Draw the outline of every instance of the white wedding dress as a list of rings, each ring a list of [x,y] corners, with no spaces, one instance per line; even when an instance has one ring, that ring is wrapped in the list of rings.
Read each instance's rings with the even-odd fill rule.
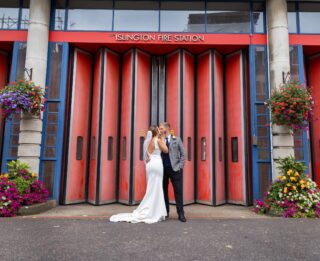
[[[146,148],[145,152],[149,155],[150,161],[146,165],[146,171],[147,185],[146,192],[143,199],[137,208],[131,213],[122,213],[111,216],[110,221],[113,222],[118,222],[122,221],[134,223],[144,222],[149,224],[154,223],[165,220],[167,213],[164,199],[163,186],[163,165],[161,155],[161,151],[159,147],[157,139],[154,139],[155,145],[155,149],[151,154],[147,152],[147,148],[149,144],[146,144]]]

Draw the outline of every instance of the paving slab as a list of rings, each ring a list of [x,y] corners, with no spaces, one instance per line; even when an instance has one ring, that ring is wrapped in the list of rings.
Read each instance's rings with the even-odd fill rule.
[[[126,213],[131,212],[138,207],[136,206],[128,206],[120,204],[112,204],[100,206],[95,206],[88,204],[79,204],[75,205],[60,205],[55,208],[37,215],[32,215],[24,218],[109,218],[111,215],[119,213]],[[197,204],[193,204],[184,207],[187,219],[219,219],[223,218],[234,219],[249,219],[270,218],[265,216],[255,214],[252,210],[252,207],[248,207],[231,205],[226,205],[215,207]],[[170,215],[169,219],[176,219],[177,217],[175,206],[171,204],[170,209]]]

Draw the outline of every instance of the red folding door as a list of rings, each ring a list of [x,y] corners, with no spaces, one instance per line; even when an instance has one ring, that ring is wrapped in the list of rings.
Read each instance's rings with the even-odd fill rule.
[[[92,84],[92,64],[93,60],[91,54],[88,53],[79,49],[75,49],[71,61],[71,67],[70,86],[68,94],[68,101],[67,126],[65,138],[65,142],[66,146],[64,160],[65,160],[64,167],[64,203],[66,204],[86,202],[87,198],[87,184],[88,158],[89,138],[88,140],[90,113],[90,103]]]
[[[167,56],[166,87],[166,120],[171,124],[171,128],[174,134],[182,139],[185,148],[186,156],[185,166],[183,172],[183,196],[184,204],[193,203],[195,199],[194,196],[194,151],[194,139],[195,135],[194,120],[194,111],[195,105],[194,98],[195,90],[194,86],[195,81],[194,74],[195,67],[194,66],[194,56],[185,50],[179,50]],[[172,187],[170,183],[169,192],[169,197],[171,202],[175,201]]]
[[[226,134],[227,156],[227,201],[230,203],[246,205],[248,204],[247,188],[248,178],[248,164],[247,141],[247,128],[248,120],[246,109],[247,91],[246,80],[246,56],[244,51],[239,51],[227,56],[225,59],[225,68],[226,108]]]
[[[93,95],[92,100],[92,108],[90,150],[90,159],[88,197],[89,202],[97,205],[114,202],[116,201],[116,184],[117,162],[118,121],[119,105],[119,56],[115,53],[107,49],[100,49],[96,55],[94,70]]]
[[[119,185],[119,202],[127,204],[136,204],[140,202],[145,194],[146,186],[146,180],[145,165],[143,159],[143,144],[145,136],[149,126],[150,114],[150,83],[151,57],[147,54],[137,49],[133,49],[123,55],[122,68],[121,120],[120,141]]]
[[[198,56],[197,77],[197,166],[197,202],[210,205],[217,205],[225,203],[225,163],[224,142],[225,138],[224,131],[224,117],[223,72],[223,59],[221,55],[214,50],[210,50]]]

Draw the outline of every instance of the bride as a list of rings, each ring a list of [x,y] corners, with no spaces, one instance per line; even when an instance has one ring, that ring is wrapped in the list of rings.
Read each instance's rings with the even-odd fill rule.
[[[146,139],[144,143],[144,159],[146,166],[146,171],[147,185],[146,192],[143,199],[137,209],[136,209],[131,213],[122,213],[111,216],[110,221],[115,222],[124,221],[134,223],[142,222],[149,223],[153,223],[165,220],[167,213],[164,199],[163,188],[163,165],[161,156],[161,152],[168,153],[168,149],[161,135],[157,126],[151,126],[148,131]]]

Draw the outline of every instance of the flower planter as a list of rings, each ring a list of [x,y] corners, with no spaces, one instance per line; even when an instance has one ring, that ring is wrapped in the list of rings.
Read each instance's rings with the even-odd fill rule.
[[[42,213],[47,211],[51,209],[56,207],[56,200],[48,200],[47,202],[35,204],[30,206],[23,206],[18,210],[17,215],[21,216],[34,215]]]
[[[271,112],[271,124],[278,126],[286,126],[292,130],[308,130],[309,126],[309,122],[311,121],[313,116],[314,102],[311,94],[309,90],[297,82],[292,82],[285,84],[278,89],[274,90],[270,98],[265,103]],[[285,129],[282,129],[282,131],[289,132]],[[281,133],[281,129],[279,128],[280,133]]]
[[[0,90],[0,99],[1,109],[4,117],[7,118],[14,114],[18,114],[23,113],[22,116],[24,119],[31,118],[37,118],[41,117],[42,112],[44,109],[44,104],[46,100],[44,97],[45,91],[41,87],[30,81],[23,80],[19,80],[19,81],[11,83]]]

